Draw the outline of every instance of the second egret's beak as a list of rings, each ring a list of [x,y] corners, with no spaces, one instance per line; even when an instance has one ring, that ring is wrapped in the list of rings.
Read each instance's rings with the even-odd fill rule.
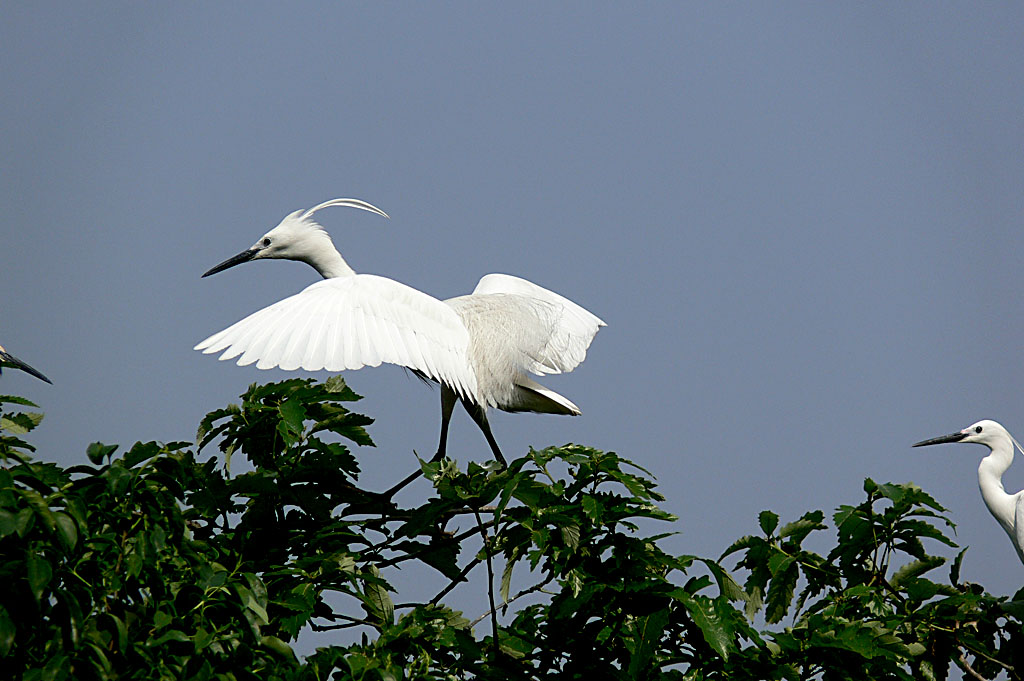
[[[26,363],[20,360],[16,357],[4,351],[0,351],[0,366],[6,365],[10,367],[19,369],[48,383],[53,384],[47,377]]]
[[[261,251],[257,248],[252,248],[236,255],[213,267],[203,274],[202,278],[206,277],[251,260]]]
[[[958,442],[964,439],[969,433],[961,431],[954,433],[926,440],[913,444],[912,447],[917,447],[937,444]]]

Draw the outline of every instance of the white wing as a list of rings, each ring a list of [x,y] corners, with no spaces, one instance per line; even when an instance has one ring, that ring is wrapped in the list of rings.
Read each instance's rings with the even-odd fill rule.
[[[476,380],[467,360],[469,334],[458,315],[449,306],[426,294],[396,281],[375,275],[360,275],[327,279],[314,284],[299,293],[260,310],[198,344],[194,348],[208,354],[223,351],[221,361],[238,357],[238,365],[256,364],[259,369],[269,368],[341,371],[389,363],[406,367],[447,385],[463,396],[476,397]]]
[[[517,295],[541,301],[542,305],[536,307],[537,313],[550,332],[546,341],[533,359],[535,363],[527,370],[539,375],[571,371],[585,359],[587,350],[599,328],[606,325],[602,320],[577,304],[560,295],[522,278],[504,274],[489,274],[480,279],[472,295],[503,294]]]

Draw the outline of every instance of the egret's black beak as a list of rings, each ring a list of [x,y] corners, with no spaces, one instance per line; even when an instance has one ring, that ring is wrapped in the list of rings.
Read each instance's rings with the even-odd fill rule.
[[[202,278],[206,277],[251,260],[259,253],[260,249],[254,248],[242,252],[213,267],[203,274]]]
[[[19,369],[44,381],[52,385],[52,382],[47,377],[26,363],[4,351],[0,351],[0,366],[7,366]]]
[[[967,437],[968,433],[962,432],[958,432],[926,440],[913,444],[912,447],[917,447],[937,444],[958,442]]]

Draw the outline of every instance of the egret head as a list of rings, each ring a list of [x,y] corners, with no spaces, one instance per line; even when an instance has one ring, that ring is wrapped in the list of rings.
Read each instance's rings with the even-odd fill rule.
[[[314,213],[324,208],[335,206],[351,207],[369,211],[388,218],[386,213],[369,203],[356,199],[333,199],[306,210],[298,210],[288,215],[274,228],[265,234],[251,247],[213,267],[201,276],[206,277],[242,263],[258,259],[286,259],[307,262],[315,267],[318,257],[325,252],[336,252],[329,235],[312,217]]]
[[[958,432],[926,440],[911,445],[915,447],[954,442],[983,444],[991,448],[1001,439],[1013,440],[1008,431],[1000,423],[990,420],[982,420]]]
[[[18,358],[6,352],[4,348],[0,345],[0,371],[5,366],[22,370],[48,383],[53,383],[46,376]]]

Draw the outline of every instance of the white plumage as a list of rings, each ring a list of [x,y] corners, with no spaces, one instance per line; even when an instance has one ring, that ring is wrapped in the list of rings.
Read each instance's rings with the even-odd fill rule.
[[[1005,491],[1001,477],[1013,462],[1015,447],[1020,449],[1020,445],[1002,425],[992,420],[983,420],[955,433],[915,443],[914,447],[956,442],[981,444],[989,448],[990,452],[979,464],[978,473],[979,486],[984,502],[994,517],[1010,538],[1020,560],[1024,563],[1024,490],[1012,494]]]
[[[222,352],[221,360],[238,358],[237,364],[269,368],[341,371],[388,363],[405,367],[441,384],[442,420],[438,457],[445,453],[447,429],[456,398],[460,399],[484,433],[497,459],[505,462],[487,424],[486,408],[577,415],[581,411],[569,400],[526,376],[569,372],[583,361],[590,343],[604,322],[574,302],[521,278],[503,274],[486,274],[471,294],[442,301],[399,282],[381,276],[355,273],[342,258],[325,230],[311,218],[316,211],[329,206],[349,206],[387,216],[382,210],[357,199],[336,199],[290,215],[248,249],[207,271],[204,277],[253,259],[282,258],[307,262],[326,279],[257,312],[194,346],[205,353]]]

